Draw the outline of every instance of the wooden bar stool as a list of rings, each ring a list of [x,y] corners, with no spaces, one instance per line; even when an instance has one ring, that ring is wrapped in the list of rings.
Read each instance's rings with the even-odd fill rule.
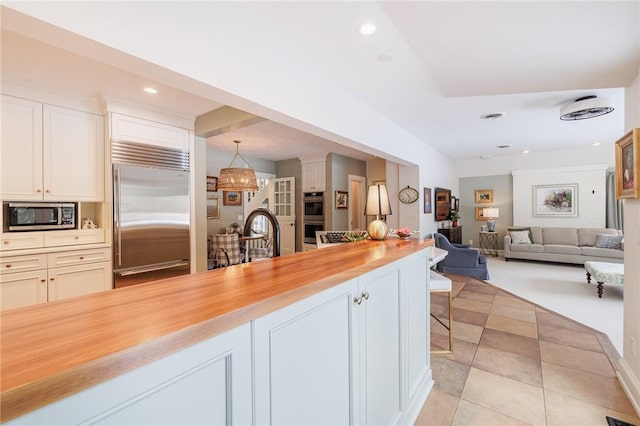
[[[429,352],[432,354],[449,354],[453,352],[453,343],[452,328],[453,324],[452,301],[452,281],[449,279],[439,274],[432,270],[430,270],[430,293],[448,293],[449,299],[449,320],[448,325],[444,323],[432,313],[429,314],[444,327],[448,330],[449,342],[449,346],[448,350],[438,350]]]

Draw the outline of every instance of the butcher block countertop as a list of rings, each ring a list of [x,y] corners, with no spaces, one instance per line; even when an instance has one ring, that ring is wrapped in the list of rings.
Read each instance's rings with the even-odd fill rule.
[[[408,240],[389,237],[383,241],[362,241],[194,274],[177,277],[65,300],[5,311],[0,314],[0,348],[1,421],[7,421],[156,360],[201,341],[239,326],[271,312],[432,245],[434,240],[413,238]]]

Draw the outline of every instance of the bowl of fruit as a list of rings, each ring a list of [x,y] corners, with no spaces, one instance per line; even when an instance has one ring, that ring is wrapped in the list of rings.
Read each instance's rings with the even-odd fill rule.
[[[413,230],[413,231],[406,227],[396,229],[392,229],[391,232],[396,234],[399,238],[404,239],[408,239],[411,235],[420,232],[417,230]]]

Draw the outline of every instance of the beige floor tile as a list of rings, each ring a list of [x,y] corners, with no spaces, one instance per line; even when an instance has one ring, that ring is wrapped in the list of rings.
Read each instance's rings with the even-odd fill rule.
[[[535,311],[535,305],[529,302],[523,300],[514,296],[508,295],[509,296],[497,295],[496,294],[495,301],[496,304],[508,306],[528,310]]]
[[[521,336],[499,330],[485,329],[479,345],[491,347],[505,351],[529,357],[535,360],[540,360],[539,343],[537,339]]]
[[[476,301],[471,299],[455,298],[453,302],[454,308],[463,309],[470,311],[473,311],[482,313],[487,314],[490,312],[492,305],[491,303]]]
[[[539,339],[542,341],[547,341],[566,345],[593,351],[602,352],[602,348],[595,334],[585,332],[577,331],[545,325],[539,325],[538,326]]]
[[[545,403],[547,415],[547,426],[602,426],[606,424],[606,415],[632,424],[640,425],[640,419],[634,415],[619,412],[550,391],[545,391]]]
[[[522,309],[518,307],[511,307],[511,306],[494,303],[492,306],[490,314],[493,314],[504,317],[515,319],[532,323],[536,323],[536,318],[535,311],[526,309]]]
[[[479,346],[472,364],[473,367],[487,371],[524,383],[540,387],[542,387],[542,374],[540,361],[538,360],[489,347]]]
[[[540,351],[542,361],[573,368],[608,377],[616,377],[615,372],[608,359],[604,353],[590,351],[569,346],[545,341],[540,341]]]
[[[462,399],[458,405],[452,425],[457,426],[465,426],[478,425],[495,426],[499,425],[504,426],[526,426],[528,424],[473,403]]]
[[[458,405],[459,399],[441,390],[433,388],[431,391],[425,403],[414,424],[414,426],[447,426],[451,424]]]
[[[555,327],[568,329],[576,331],[587,332],[592,332],[592,330],[585,326],[575,321],[569,319],[557,314],[548,312],[537,311],[536,314],[538,324],[546,325]]]
[[[460,340],[454,338],[453,345],[453,353],[449,354],[438,354],[438,356],[453,361],[468,365],[471,365],[478,346],[475,344]],[[432,350],[441,350],[448,349],[448,338],[447,336],[432,334],[431,338]]]
[[[471,343],[478,344],[482,335],[484,328],[479,326],[463,323],[459,323],[454,320],[453,327],[453,335],[455,339],[462,340]]]
[[[463,289],[456,297],[478,301],[489,303],[493,303],[494,295],[481,293],[470,291]]]
[[[490,314],[487,320],[486,328],[503,331],[510,333],[532,338],[537,338],[538,334],[536,324],[532,323],[504,317],[492,314]]]
[[[454,308],[453,313],[453,318],[454,322],[459,323],[464,323],[484,327],[488,315],[483,313],[462,309],[458,309]]]
[[[466,382],[470,366],[439,357],[433,356],[435,357],[431,357],[431,365],[434,383],[434,387],[450,394],[456,397],[460,397]]]
[[[610,378],[542,361],[543,381],[544,389],[597,405],[632,415],[634,411],[619,382],[614,378]]]
[[[470,401],[481,406],[532,425],[545,425],[545,416],[543,392],[541,388],[523,383],[492,373],[471,367],[462,395],[462,399]]]

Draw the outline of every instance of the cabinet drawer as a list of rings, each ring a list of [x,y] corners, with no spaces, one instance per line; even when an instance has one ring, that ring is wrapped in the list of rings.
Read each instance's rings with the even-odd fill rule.
[[[44,247],[84,244],[97,243],[104,242],[104,231],[101,227],[97,229],[78,230],[50,231],[44,234]]]
[[[15,233],[2,233],[2,242],[0,250],[13,250],[35,248],[43,247],[44,243],[44,232],[17,232]]]
[[[18,272],[22,272],[43,269],[47,268],[47,254],[35,254],[33,255],[27,255],[4,258],[0,259],[0,274],[6,274]]]
[[[102,249],[88,250],[81,250],[65,252],[51,253],[48,254],[48,268],[81,264],[110,261],[111,257],[111,251],[107,248]]]

